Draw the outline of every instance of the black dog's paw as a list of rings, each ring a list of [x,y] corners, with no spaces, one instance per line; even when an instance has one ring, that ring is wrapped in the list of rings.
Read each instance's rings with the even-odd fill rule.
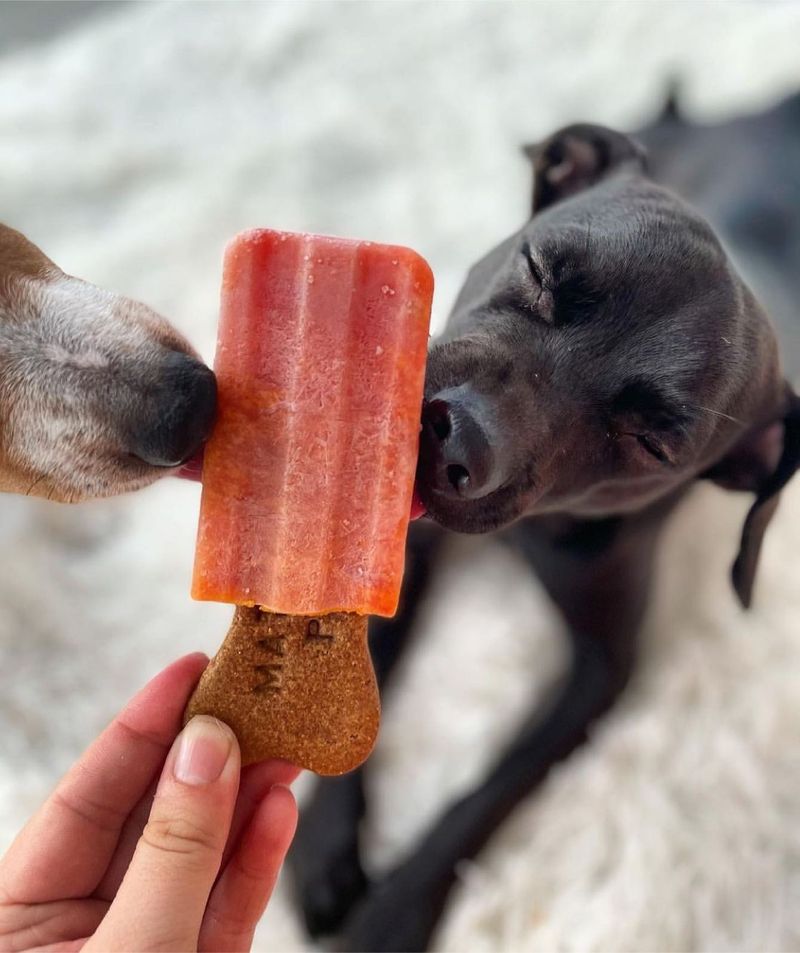
[[[358,844],[358,806],[350,803],[348,793],[336,785],[341,780],[323,781],[307,809],[302,812],[297,833],[288,858],[295,896],[309,934],[316,937],[336,932],[367,889],[368,882],[361,865]]]
[[[357,848],[334,855],[320,856],[317,863],[304,866],[303,872],[295,871],[295,890],[306,928],[313,938],[336,932],[351,910],[367,889],[367,880],[359,861]]]
[[[354,953],[419,953],[426,950],[440,915],[446,891],[428,888],[412,865],[400,868],[372,890],[355,910],[348,921],[338,945],[339,949]]]

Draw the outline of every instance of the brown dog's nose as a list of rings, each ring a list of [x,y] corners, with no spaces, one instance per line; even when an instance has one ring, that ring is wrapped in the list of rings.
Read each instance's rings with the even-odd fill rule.
[[[216,411],[216,380],[212,371],[194,358],[180,352],[171,352],[161,368],[159,386],[148,406],[149,419],[134,430],[129,449],[132,454],[150,465],[162,467],[177,467],[196,453],[210,434]]]
[[[490,414],[486,400],[477,394],[460,387],[442,391],[424,405],[422,417],[423,430],[421,454],[425,457],[427,480],[431,488],[448,497],[468,500],[483,497],[499,487],[502,481],[501,469],[491,444],[488,425]]]

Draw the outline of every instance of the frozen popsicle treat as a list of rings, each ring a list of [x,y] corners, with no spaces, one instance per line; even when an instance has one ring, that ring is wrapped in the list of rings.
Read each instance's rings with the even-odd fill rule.
[[[186,714],[211,713],[230,723],[239,736],[245,762],[281,756],[322,773],[338,773],[358,765],[372,749],[379,719],[377,693],[366,647],[367,614],[393,615],[398,603],[418,446],[420,414],[433,282],[429,266],[408,248],[259,229],[235,237],[226,250],[217,354],[218,420],[205,454],[200,522],[192,593],[195,598],[233,603],[237,608],[232,629],[194,694]]]

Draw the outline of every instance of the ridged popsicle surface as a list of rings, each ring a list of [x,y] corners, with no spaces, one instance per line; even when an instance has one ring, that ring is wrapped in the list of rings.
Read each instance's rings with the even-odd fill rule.
[[[215,373],[219,395],[218,420],[205,452],[203,490],[192,594],[195,598],[263,607],[281,613],[311,615],[342,611],[392,616],[398,602],[416,462],[433,281],[427,262],[409,248],[259,229],[237,236],[226,249]]]

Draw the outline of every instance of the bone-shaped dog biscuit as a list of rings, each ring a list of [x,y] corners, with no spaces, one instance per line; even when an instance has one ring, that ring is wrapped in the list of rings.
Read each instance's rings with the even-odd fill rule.
[[[349,613],[335,613],[316,618],[271,613],[258,608],[238,607],[228,636],[208,668],[186,711],[187,718],[197,714],[212,714],[229,724],[241,742],[243,764],[278,756],[321,774],[338,774],[362,762],[371,752],[379,726],[380,708],[375,678],[367,647],[367,617]]]
[[[226,641],[202,678],[186,712],[216,714],[236,730],[246,762],[279,756],[324,774],[338,774],[362,763],[373,746],[379,719],[378,695],[366,644],[367,614],[393,615],[399,596],[418,447],[420,413],[433,283],[428,264],[409,248],[261,230],[239,235],[226,249],[216,363],[220,415],[205,454],[201,511],[193,589],[194,597],[239,605]]]

